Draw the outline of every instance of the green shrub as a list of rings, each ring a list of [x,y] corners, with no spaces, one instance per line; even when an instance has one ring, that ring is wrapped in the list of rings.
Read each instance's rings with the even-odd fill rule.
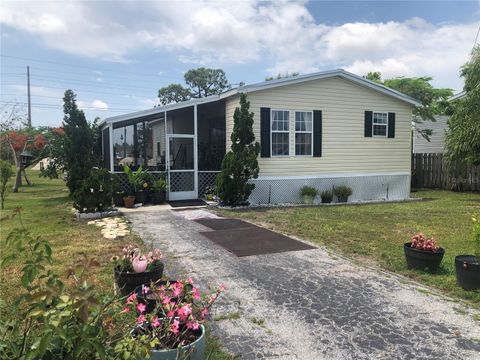
[[[101,212],[111,207],[112,205],[112,197],[113,193],[112,188],[112,182],[110,179],[110,172],[106,169],[101,169],[95,168],[90,171],[90,175],[82,180],[77,190],[72,195],[74,202],[74,208],[82,213]]]
[[[0,160],[0,195],[1,207],[2,211],[4,209],[4,205],[5,199],[7,196],[9,192],[8,185],[9,179],[13,176],[14,172],[13,171],[12,166],[9,161],[4,160]]]
[[[333,199],[333,195],[334,195],[332,191],[330,190],[324,190],[326,191],[322,191],[320,195],[322,199]]]
[[[336,187],[333,191],[334,195],[338,197],[339,198],[348,198],[351,194],[352,196],[352,190],[350,187],[343,185]]]
[[[51,244],[23,228],[16,228],[7,236],[6,245],[13,251],[3,255],[2,266],[8,266],[13,263],[23,262],[25,266],[22,269],[19,288],[14,302],[10,305],[18,316],[13,319],[0,318],[0,359],[102,359],[113,358],[113,339],[121,335],[112,328],[120,309],[116,298],[101,295],[94,286],[87,283],[87,275],[93,267],[99,266],[98,262],[85,256],[70,268],[68,272],[69,281],[64,283],[61,278],[50,269],[53,262]]]
[[[301,196],[307,196],[316,197],[318,192],[314,187],[307,186],[303,186],[300,191]]]
[[[240,99],[240,107],[235,108],[234,117],[234,124],[231,136],[232,148],[225,156],[222,162],[221,171],[216,180],[216,192],[222,204],[229,206],[237,206],[246,203],[256,184],[249,183],[250,179],[258,177],[259,170],[257,157],[260,151],[260,144],[255,141],[255,136],[253,130],[253,121],[254,113],[249,111],[250,104],[245,94],[241,94]]]
[[[162,176],[157,180],[153,182],[152,189],[155,192],[165,192],[167,187],[166,181],[164,177]]]

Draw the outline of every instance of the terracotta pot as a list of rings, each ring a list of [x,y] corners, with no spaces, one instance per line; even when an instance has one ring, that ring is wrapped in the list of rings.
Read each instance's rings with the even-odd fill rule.
[[[135,196],[127,196],[123,198],[124,204],[126,208],[133,208],[135,203]]]

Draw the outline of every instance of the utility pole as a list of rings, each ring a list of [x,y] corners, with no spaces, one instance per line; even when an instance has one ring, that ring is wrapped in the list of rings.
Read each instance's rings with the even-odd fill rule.
[[[27,85],[28,103],[28,127],[30,128],[32,127],[31,114],[31,104],[30,85],[30,75],[29,66],[27,66]]]

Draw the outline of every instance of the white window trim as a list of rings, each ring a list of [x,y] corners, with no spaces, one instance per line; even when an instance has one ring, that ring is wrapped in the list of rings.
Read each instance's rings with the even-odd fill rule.
[[[294,110],[294,125],[293,132],[294,130],[294,135],[293,142],[294,140],[294,152],[296,157],[313,157],[313,134],[314,126],[313,111],[309,110]],[[296,152],[296,137],[295,135],[298,133],[302,133],[311,134],[311,153],[309,154],[301,155],[297,155]],[[296,114],[297,112],[302,113],[311,113],[312,115],[312,130],[310,131],[296,131]]]
[[[389,137],[388,136],[388,112],[386,111],[372,111],[372,137],[385,138]],[[375,118],[375,114],[386,114],[387,122],[386,124],[379,124],[375,124],[374,120]],[[385,125],[386,129],[386,131],[385,135],[375,135],[374,132],[374,125],[378,125],[382,126]]]
[[[290,152],[291,126],[290,121],[291,123],[290,114],[290,110],[284,109],[271,109],[270,112],[270,151],[271,157],[290,157]],[[278,133],[286,133],[289,135],[288,148],[288,154],[286,155],[274,155],[273,152],[273,144],[272,140],[273,136],[273,132]],[[289,117],[288,120],[288,130],[273,130],[273,113],[274,111],[278,111],[287,112]]]

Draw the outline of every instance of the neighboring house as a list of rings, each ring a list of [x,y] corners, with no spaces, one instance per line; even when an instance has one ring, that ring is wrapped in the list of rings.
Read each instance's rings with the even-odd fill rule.
[[[292,203],[301,201],[299,190],[304,185],[311,185],[322,191],[340,185],[347,185],[354,189],[349,201],[380,199],[404,199],[409,197],[410,190],[411,152],[411,124],[412,108],[421,103],[401,93],[342,70],[333,70],[244,86],[230,90],[220,95],[173,104],[148,110],[109,118],[103,122],[102,132],[105,167],[119,173],[126,157],[134,166],[145,165],[155,174],[167,173],[170,200],[196,198],[203,193],[205,186],[213,185],[224,155],[230,148],[230,138],[233,127],[233,113],[239,102],[239,93],[247,93],[250,109],[254,114],[254,133],[261,146],[259,178],[251,181],[257,185],[249,199],[252,203]]]
[[[449,118],[447,115],[439,115],[435,117],[436,121],[425,121],[421,123],[415,123],[414,126],[413,149],[413,153],[444,153],[445,136],[445,132],[448,126],[447,122]],[[429,137],[429,141],[423,137],[419,131],[419,130],[431,129],[433,134]],[[465,96],[465,92],[463,91],[450,97],[448,100],[453,101],[463,98]]]
[[[445,131],[447,128],[447,122],[449,117],[445,115],[439,115],[435,117],[436,121],[427,121],[420,123],[415,123],[414,126],[413,149],[413,153],[444,153],[444,147]],[[418,130],[431,129],[433,134],[429,136],[429,140],[425,139]]]

